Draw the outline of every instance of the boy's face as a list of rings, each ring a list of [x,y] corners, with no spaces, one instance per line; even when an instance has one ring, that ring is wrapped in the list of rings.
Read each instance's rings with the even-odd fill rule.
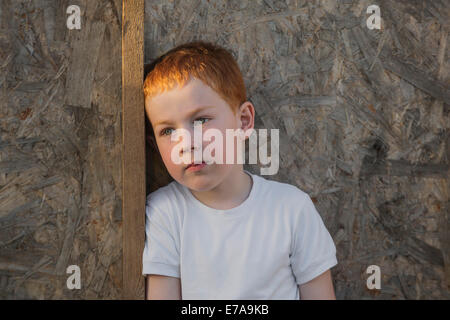
[[[254,127],[254,112],[253,105],[247,101],[234,114],[229,105],[210,87],[198,79],[193,78],[182,88],[177,87],[151,98],[147,98],[145,102],[145,108],[153,129],[158,148],[164,163],[170,175],[177,181],[192,190],[199,191],[208,191],[216,186],[237,169],[237,164],[226,164],[226,129],[240,129],[247,130]],[[194,162],[194,147],[199,149],[202,144],[202,153],[211,141],[196,141],[197,145],[194,145],[194,124],[196,120],[202,122],[202,137],[206,129],[215,128],[222,133],[223,159],[221,164],[214,163],[208,164],[198,171],[186,170],[188,165],[184,163],[177,164],[171,159],[172,150],[176,145],[180,144],[180,140],[171,141],[171,134],[177,129],[185,129],[190,133],[191,141],[191,149],[180,148],[180,157],[186,157]],[[237,162],[237,148],[236,144],[237,138],[235,138],[234,145],[235,163]],[[213,157],[216,152],[212,152]]]

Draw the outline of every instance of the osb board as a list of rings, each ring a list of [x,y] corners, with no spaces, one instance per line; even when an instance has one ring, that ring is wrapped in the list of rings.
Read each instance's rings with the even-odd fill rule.
[[[0,2],[1,25],[0,34],[0,129],[0,299],[116,299],[122,297],[122,255],[121,100],[121,1],[65,1],[18,1],[6,0]],[[68,5],[79,5],[82,15],[81,30],[68,30],[66,26]],[[70,265],[78,265],[81,270],[81,290],[68,290],[66,268]]]
[[[268,178],[293,184],[310,194],[336,244],[339,264],[332,269],[337,299],[450,299],[449,168],[450,151],[448,24],[450,5],[448,1],[367,1],[317,1],[307,0],[288,1],[260,0],[218,1],[196,0],[176,1],[146,0],[145,15],[145,59],[147,63],[178,44],[199,39],[215,42],[231,50],[242,70],[250,99],[256,107],[256,128],[280,129],[280,169],[277,175]],[[382,30],[368,30],[366,8],[374,3],[381,8]],[[148,192],[169,181],[163,166],[153,164],[147,175],[154,177],[162,176],[161,180],[149,179]],[[381,270],[381,290],[367,290],[368,265],[378,265]],[[259,165],[248,165],[248,169],[259,175]]]

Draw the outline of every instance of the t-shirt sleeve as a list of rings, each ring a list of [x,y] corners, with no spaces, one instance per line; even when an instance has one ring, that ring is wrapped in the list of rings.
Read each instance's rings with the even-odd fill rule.
[[[291,265],[293,273],[296,279],[297,284],[303,284],[313,279],[337,264],[336,249],[334,242],[323,221],[316,209],[309,195],[306,195],[294,232],[293,245],[290,257]]]
[[[172,217],[168,214],[161,211],[157,208],[152,206],[147,201],[146,210],[146,223],[145,228],[146,236],[145,245],[143,253],[143,275],[151,274],[155,274],[176,277],[180,278],[180,263],[178,246],[176,239],[178,239],[174,222]]]

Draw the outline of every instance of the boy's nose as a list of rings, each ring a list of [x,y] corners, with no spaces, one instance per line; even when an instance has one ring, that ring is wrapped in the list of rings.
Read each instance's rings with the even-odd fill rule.
[[[194,126],[185,126],[183,132],[189,133],[189,137],[181,133],[182,140],[181,142],[178,140],[182,145],[179,156],[185,161],[194,161],[194,157],[196,150],[198,153],[198,157],[202,157],[203,143],[203,130],[201,130],[201,135],[196,139],[194,132]],[[190,135],[190,140],[189,138]]]
[[[192,158],[193,156],[193,155],[196,150],[200,151],[201,150],[200,146],[196,146],[192,143],[191,142],[191,147],[187,146],[186,147],[181,149],[182,154],[192,154]]]

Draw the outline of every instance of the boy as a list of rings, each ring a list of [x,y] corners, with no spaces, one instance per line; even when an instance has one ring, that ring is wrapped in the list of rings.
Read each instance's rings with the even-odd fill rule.
[[[185,144],[174,152],[174,147],[180,142],[170,139],[175,130],[184,129],[194,138],[194,121],[202,122],[202,130],[217,129],[226,137],[225,129],[241,129],[245,132],[254,127],[255,111],[251,102],[247,101],[243,78],[235,60],[227,50],[211,43],[196,41],[176,47],[154,61],[144,83],[146,114],[151,124],[158,149],[169,174],[176,180],[147,196],[146,211],[146,240],[143,256],[143,274],[147,276],[147,299],[336,299],[329,268],[337,264],[335,245],[308,195],[295,186],[266,179],[244,170],[242,164],[224,162],[218,163],[194,162],[194,152],[207,146],[204,140]],[[188,163],[175,164],[174,155],[190,159]],[[222,153],[225,160],[228,149]]]

